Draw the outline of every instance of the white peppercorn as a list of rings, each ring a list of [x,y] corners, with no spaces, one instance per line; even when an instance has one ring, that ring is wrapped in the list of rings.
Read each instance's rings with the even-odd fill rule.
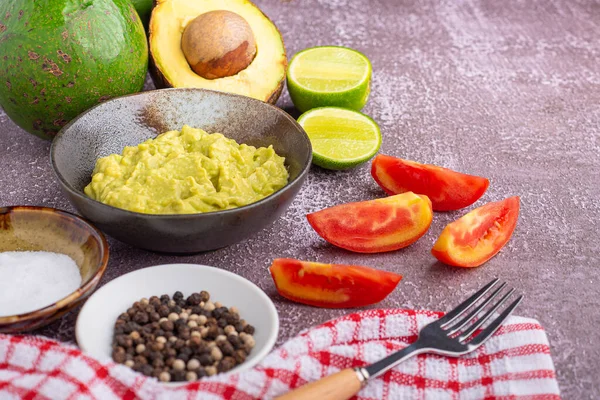
[[[169,372],[164,371],[159,374],[159,380],[163,382],[170,382],[171,378]]]
[[[176,359],[173,363],[172,367],[176,370],[184,370],[186,366],[184,361],[180,359]]]
[[[212,358],[216,361],[220,361],[223,357],[222,351],[217,347],[216,346],[212,348],[211,353],[210,353]]]
[[[187,368],[189,371],[193,371],[197,370],[201,366],[200,362],[196,359],[190,359],[187,364]]]

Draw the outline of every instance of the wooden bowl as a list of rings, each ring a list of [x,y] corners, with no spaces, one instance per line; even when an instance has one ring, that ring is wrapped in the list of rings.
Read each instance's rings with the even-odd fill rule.
[[[107,266],[109,254],[108,245],[104,236],[99,230],[78,216],[57,209],[31,206],[0,207],[0,252],[11,251],[46,251],[65,254],[71,257],[78,265],[82,278],[82,283],[79,289],[58,301],[41,309],[23,314],[11,316],[0,317],[0,332],[9,333],[15,333],[36,329],[48,324],[59,318],[78,305],[94,291],[100,280]]]

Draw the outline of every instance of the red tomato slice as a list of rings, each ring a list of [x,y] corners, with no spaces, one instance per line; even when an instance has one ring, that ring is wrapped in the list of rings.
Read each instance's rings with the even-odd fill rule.
[[[475,209],[445,227],[432,249],[432,254],[440,261],[449,265],[463,267],[476,267],[484,263],[496,255],[509,240],[517,224],[520,206],[519,197],[515,196],[501,201],[488,203],[481,207]]]
[[[397,274],[362,266],[317,263],[301,261],[293,259],[275,259],[270,267],[270,271],[278,291],[283,297],[293,301],[318,307],[335,308],[348,308],[364,306],[380,302],[395,288],[403,277]]]
[[[433,216],[431,203],[427,197],[409,192],[402,194],[374,200],[343,204],[329,208],[307,215],[307,219],[315,231],[327,241],[337,246],[354,252],[367,253],[383,252],[397,250],[413,243],[426,233],[431,224]]]
[[[433,210],[442,211],[457,210],[471,205],[483,195],[489,186],[489,182],[487,178],[460,173],[449,169],[428,164],[424,164],[384,155],[377,155],[372,164],[371,174],[375,180],[387,193],[392,195],[409,191],[428,196],[432,203]]]

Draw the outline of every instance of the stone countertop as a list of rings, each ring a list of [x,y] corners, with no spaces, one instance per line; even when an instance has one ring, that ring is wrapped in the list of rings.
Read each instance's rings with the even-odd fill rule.
[[[599,1],[516,1],[487,2],[474,0],[412,1],[295,0],[289,1],[264,0],[257,2],[281,29],[290,56],[304,48],[317,45],[344,45],[363,51],[373,62],[372,96],[363,111],[380,124],[384,137],[381,152],[491,178],[490,188],[477,205],[515,195],[521,196],[522,213],[512,240],[500,254],[481,267],[473,269],[450,268],[437,262],[428,252],[444,226],[465,212],[437,213],[429,232],[415,244],[397,252],[369,255],[353,254],[328,245],[309,228],[304,214],[332,205],[384,196],[370,176],[368,164],[346,172],[331,172],[313,167],[305,186],[286,214],[274,224],[244,242],[214,252],[183,257],[152,254],[110,239],[111,258],[103,283],[129,271],[160,263],[193,262],[225,268],[251,280],[273,297],[281,317],[280,343],[303,329],[349,311],[317,309],[289,303],[277,295],[266,268],[276,256],[328,262],[364,264],[404,274],[404,279],[395,291],[376,307],[407,307],[446,311],[494,276],[502,278],[526,294],[517,314],[541,320],[549,337],[562,393],[565,399],[591,399],[600,397],[600,332],[598,328],[599,280],[598,232],[600,225],[600,5]],[[22,131],[0,110],[0,205],[36,204],[74,211],[60,189],[48,161],[49,144]],[[37,333],[72,342],[76,311]],[[277,104],[295,114],[286,92]]]

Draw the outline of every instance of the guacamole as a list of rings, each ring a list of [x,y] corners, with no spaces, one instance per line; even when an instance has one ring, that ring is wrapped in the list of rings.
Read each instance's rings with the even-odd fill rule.
[[[105,204],[132,211],[151,214],[184,214],[216,211],[240,207],[257,201],[277,191],[287,184],[289,175],[284,163],[285,159],[276,154],[272,146],[259,148],[235,142],[219,133],[210,134],[202,130],[184,126],[181,131],[169,131],[133,147],[125,147],[122,155],[114,154],[97,160],[91,182],[84,190],[86,195]]]

